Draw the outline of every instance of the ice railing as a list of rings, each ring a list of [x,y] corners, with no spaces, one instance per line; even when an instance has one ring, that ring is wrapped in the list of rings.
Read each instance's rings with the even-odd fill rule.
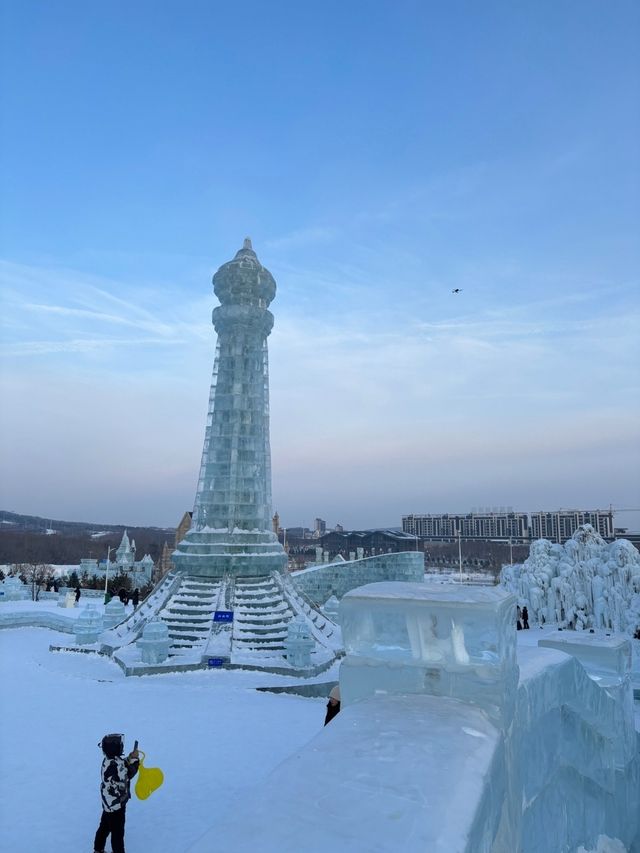
[[[341,666],[340,679],[342,700],[345,705],[381,693],[422,693],[452,697],[483,707],[495,721],[505,724],[512,718],[519,672],[516,660],[515,597],[501,588],[467,588],[452,584],[433,587],[418,583],[382,582],[360,587],[346,594],[340,604],[340,621],[346,656]]]

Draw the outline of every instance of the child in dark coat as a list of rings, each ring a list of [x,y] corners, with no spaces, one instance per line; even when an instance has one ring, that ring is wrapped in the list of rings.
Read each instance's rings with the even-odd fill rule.
[[[112,853],[125,853],[124,838],[126,810],[126,804],[130,797],[130,781],[138,771],[139,765],[137,742],[132,752],[125,758],[123,757],[124,747],[123,736],[119,734],[105,735],[100,744],[104,755],[101,770],[101,782],[100,789],[102,805],[102,817],[94,841],[94,853],[103,853],[108,836],[111,835]]]

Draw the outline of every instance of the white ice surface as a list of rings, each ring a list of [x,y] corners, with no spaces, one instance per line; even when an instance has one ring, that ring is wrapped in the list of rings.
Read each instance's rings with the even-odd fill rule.
[[[327,850],[372,853],[395,850],[405,853],[453,853],[466,850],[468,828],[473,824],[477,805],[489,776],[499,733],[480,710],[449,698],[423,696],[381,696],[346,708],[305,748],[295,753],[270,776],[269,785],[257,787],[239,803],[226,820],[216,824],[188,853],[213,853],[226,838],[233,853],[320,853]]]

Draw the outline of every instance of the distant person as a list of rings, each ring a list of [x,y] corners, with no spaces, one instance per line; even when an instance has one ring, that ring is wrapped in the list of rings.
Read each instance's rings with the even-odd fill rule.
[[[130,797],[130,781],[139,770],[139,757],[136,743],[131,753],[125,759],[123,755],[124,749],[123,736],[119,734],[111,734],[105,736],[99,744],[105,757],[102,762],[100,792],[102,804],[102,814],[99,826],[94,839],[94,853],[105,853],[105,844],[110,834],[112,853],[125,853],[124,839],[126,812],[126,804]]]
[[[522,630],[522,611],[519,605],[517,607],[517,631]]]
[[[51,591],[52,585],[52,580],[49,578],[46,583],[46,591],[49,592]]]
[[[324,724],[325,726],[340,712],[341,704],[340,690],[339,685],[335,685],[330,692]]]
[[[135,588],[133,591],[132,597],[132,601],[134,609],[138,608],[139,602],[139,589]]]
[[[58,593],[59,591],[59,586],[58,582],[56,578],[54,578],[53,583],[53,589],[55,593]]]
[[[522,614],[523,626],[524,629],[529,629],[528,614],[528,609],[525,605],[522,610]]]
[[[81,589],[79,585],[75,589],[75,601],[76,605],[79,601],[81,596]]]

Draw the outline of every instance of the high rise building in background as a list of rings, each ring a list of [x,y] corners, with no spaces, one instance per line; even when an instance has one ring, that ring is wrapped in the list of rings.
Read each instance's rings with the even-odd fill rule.
[[[591,510],[559,510],[554,512],[536,512],[531,514],[531,535],[533,539],[544,538],[557,543],[563,543],[569,540],[580,525],[589,524],[605,539],[613,539],[614,533],[613,511]]]
[[[463,514],[415,514],[402,517],[402,528],[404,532],[423,538],[445,539],[456,538],[459,534],[464,538],[511,538],[515,540],[524,540],[529,538],[527,513],[503,511],[501,512],[486,512]]]
[[[326,521],[320,518],[316,518],[314,525],[314,535],[316,538],[321,536],[326,533]]]
[[[559,510],[555,512],[539,512],[530,514],[508,510],[473,512],[466,514],[414,514],[401,517],[403,532],[427,539],[452,539],[458,537],[469,539],[509,539],[522,542],[532,539],[545,538],[558,543],[565,543],[582,524],[591,524],[603,538],[610,539],[614,537],[613,516],[612,511]]]
[[[214,291],[221,304],[213,310],[212,322],[218,335],[203,452],[191,527],[177,547],[172,559],[179,570],[190,575],[220,577],[225,574],[262,575],[286,568],[286,555],[272,529],[269,421],[269,384],[267,338],[273,326],[273,315],[267,308],[277,292],[272,274],[260,264],[248,238],[232,260],[221,267],[213,277]]]

